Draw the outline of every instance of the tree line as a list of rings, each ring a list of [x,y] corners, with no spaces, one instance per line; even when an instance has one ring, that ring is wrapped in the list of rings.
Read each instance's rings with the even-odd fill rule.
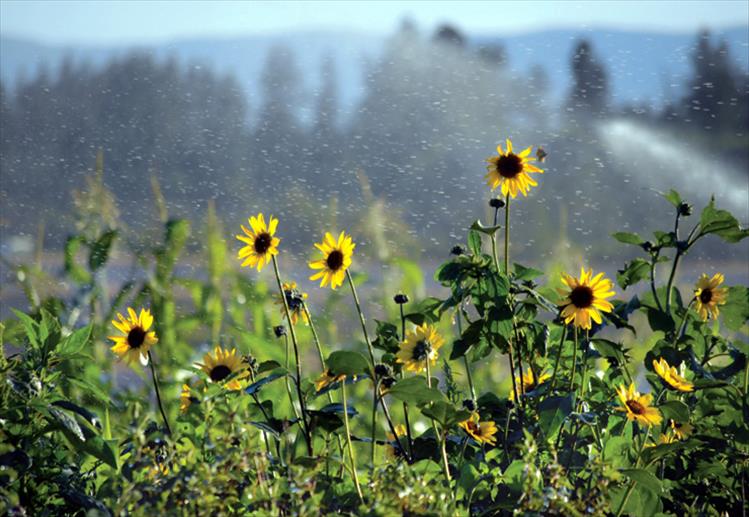
[[[502,45],[474,47],[455,27],[443,26],[427,38],[406,22],[388,41],[381,57],[365,66],[365,94],[355,113],[344,121],[341,116],[335,62],[329,55],[321,63],[322,84],[315,92],[315,109],[310,121],[299,117],[304,81],[293,54],[281,45],[270,50],[261,78],[262,104],[252,107],[234,77],[218,75],[208,67],[180,65],[175,59],[161,61],[144,52],[114,59],[101,69],[66,60],[56,75],[42,69],[36,76],[17,85],[12,94],[0,83],[0,154],[3,234],[33,234],[40,218],[44,218],[50,243],[59,244],[65,240],[71,201],[70,192],[82,186],[100,149],[105,157],[105,183],[115,193],[120,212],[134,228],[155,216],[151,177],[157,179],[174,215],[202,219],[208,202],[214,200],[222,217],[235,221],[256,210],[274,210],[284,219],[292,246],[330,222],[349,221],[366,224],[365,194],[383,200],[394,223],[402,220],[412,239],[425,241],[424,247],[446,246],[445,241],[462,230],[452,216],[456,208],[475,205],[476,196],[485,196],[482,162],[491,153],[498,134],[511,127],[514,138],[532,144],[581,143],[590,123],[615,116],[634,116],[681,132],[707,136],[725,145],[730,158],[747,164],[746,151],[749,79],[732,63],[726,43],[713,44],[708,33],[699,34],[692,56],[692,74],[681,98],[675,99],[660,113],[612,105],[609,73],[589,41],[579,40],[570,56],[571,89],[562,107],[550,102],[548,77],[540,66],[525,74],[510,71]],[[550,178],[561,191],[572,188],[563,180]],[[405,237],[400,230],[389,237],[395,246]],[[541,224],[551,215],[539,209],[536,220]],[[250,110],[258,115],[254,124],[248,124]]]

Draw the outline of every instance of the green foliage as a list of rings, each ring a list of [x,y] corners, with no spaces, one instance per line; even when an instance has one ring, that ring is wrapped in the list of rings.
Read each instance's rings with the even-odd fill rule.
[[[678,262],[702,237],[713,233],[729,244],[747,236],[734,217],[710,201],[694,228],[682,238],[677,223],[690,215],[678,192],[664,195],[676,210],[675,231],[655,231],[652,243],[629,231],[613,234],[617,241],[639,247],[645,256],[632,259],[616,276],[622,290],[644,282],[650,289],[613,302],[614,309],[588,331],[565,327],[559,317],[555,278],[540,286],[544,271],[515,263],[509,274],[499,264],[496,242],[503,230],[475,222],[468,231],[467,250],[439,266],[433,277],[446,290],[434,298],[408,293],[414,299],[370,326],[376,365],[352,338],[338,339],[338,330],[349,332],[340,293],[327,299],[332,309],[309,325],[296,323],[297,351],[288,333],[270,330],[284,321],[268,284],[255,282],[231,267],[222,225],[211,206],[201,238],[205,241],[205,278],[183,273],[180,267],[192,233],[187,221],[165,217],[163,239],[140,250],[139,262],[149,274],[130,280],[109,296],[103,285],[115,245],[125,245],[119,230],[87,224],[87,236],[71,235],[65,250],[65,276],[80,288],[73,300],[44,299],[0,325],[1,356],[0,502],[30,514],[71,514],[82,511],[104,514],[433,514],[681,515],[698,506],[704,514],[739,513],[745,502],[738,489],[749,464],[749,409],[747,395],[749,288],[729,285],[717,320],[701,320],[692,291],[680,291],[673,283]],[[129,306],[152,308],[158,340],[148,366],[115,363],[106,337],[117,332],[107,322]],[[441,366],[412,375],[395,359],[403,341],[402,328],[432,324],[447,340],[438,353]],[[631,420],[616,391],[633,383],[663,419],[650,427]],[[223,378],[210,367],[201,368],[203,342],[238,349],[239,367]],[[695,389],[680,392],[654,371],[653,361],[664,357]],[[404,285],[420,289],[422,276],[416,264],[390,259],[402,269]],[[513,358],[502,385],[477,372],[485,365],[505,366]],[[373,380],[379,389],[373,426]],[[514,376],[518,397],[507,397]],[[366,275],[358,274],[354,281],[364,289]],[[627,341],[636,329],[638,344]]]

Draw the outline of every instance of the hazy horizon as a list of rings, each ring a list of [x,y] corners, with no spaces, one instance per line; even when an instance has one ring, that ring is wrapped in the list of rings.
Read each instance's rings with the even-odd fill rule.
[[[353,3],[321,2],[104,2],[32,1],[24,2],[5,0],[0,5],[0,35],[34,41],[48,45],[91,46],[116,46],[161,44],[174,40],[250,37],[299,31],[328,32],[344,31],[379,36],[388,34],[404,19],[412,20],[419,29],[429,32],[441,24],[449,23],[468,33],[479,36],[498,33],[510,35],[551,30],[603,30],[656,32],[666,34],[691,33],[703,28],[719,31],[747,26],[735,21],[749,19],[749,3],[730,1],[704,3],[694,2],[453,2],[357,2]],[[615,9],[616,4],[626,4],[627,10]]]

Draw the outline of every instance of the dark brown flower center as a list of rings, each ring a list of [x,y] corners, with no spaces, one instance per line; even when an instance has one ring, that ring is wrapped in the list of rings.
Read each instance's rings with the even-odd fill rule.
[[[344,256],[342,252],[338,250],[332,250],[328,255],[326,261],[327,266],[330,270],[335,271],[339,270],[343,266]]]
[[[626,404],[628,408],[629,408],[631,412],[637,415],[641,415],[645,413],[645,407],[637,401],[633,400],[627,400]]]
[[[137,326],[131,329],[128,334],[127,339],[128,344],[130,348],[135,349],[139,348],[145,341],[146,333],[141,327]]]
[[[703,304],[707,304],[712,300],[713,294],[711,289],[703,289],[700,293],[699,298],[701,303]]]
[[[469,421],[466,425],[469,431],[474,434],[481,435],[481,431],[480,424],[477,423],[473,421]]]
[[[414,347],[412,355],[413,360],[420,361],[427,359],[428,356],[432,349],[431,345],[428,341],[424,340],[419,340]]]
[[[676,430],[678,430],[682,428],[683,426],[683,424],[675,421],[672,421],[672,427]]]
[[[587,308],[591,306],[594,300],[593,290],[590,287],[581,285],[574,288],[570,294],[569,297],[573,305],[578,308],[581,309]]]
[[[229,376],[232,372],[228,366],[224,365],[218,365],[211,369],[209,376],[213,382],[217,382],[221,381]]]
[[[270,247],[272,242],[272,238],[270,234],[266,232],[263,232],[256,236],[254,243],[254,249],[257,254],[265,254]]]
[[[499,157],[496,167],[497,172],[504,178],[512,179],[522,172],[523,168],[523,164],[522,159],[513,153]]]

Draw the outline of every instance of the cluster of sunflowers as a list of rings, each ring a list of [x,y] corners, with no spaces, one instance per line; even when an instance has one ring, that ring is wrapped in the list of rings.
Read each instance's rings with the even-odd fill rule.
[[[583,266],[578,277],[562,273],[556,293],[541,294],[528,267],[510,268],[510,204],[521,193],[524,197],[538,184],[532,175],[545,172],[533,163],[545,160],[546,153],[539,148],[534,159],[531,146],[516,154],[509,138],[488,161],[487,184],[502,195],[489,203],[495,210],[493,227],[475,223],[469,236],[470,255],[461,246],[454,249],[456,258],[438,271],[436,278],[451,289],[452,296],[406,317],[402,308],[409,300],[403,293],[394,297],[401,310],[401,327],[378,325],[376,340],[372,340],[351,272],[356,245],[349,234],[325,232],[321,242],[313,244],[319,255],[307,263],[313,274],[308,278],[334,290],[348,282],[368,355],[341,350],[325,357],[305,293],[292,281],[284,281],[278,262],[281,240],[278,236],[279,219],[260,213],[250,218],[236,238],[244,244],[237,256],[243,266],[260,270],[272,263],[278,290],[276,301],[288,325],[274,328],[277,337],[286,337],[288,358],[289,337],[295,358],[294,393],[287,381],[287,393],[309,457],[316,456],[313,417],[303,385],[301,346],[295,328],[301,324],[309,327],[322,366],[314,382],[315,395],[326,394],[332,405],[331,389],[340,387],[346,451],[339,440],[341,459],[348,455],[348,470],[360,502],[367,501],[356,462],[354,441],[369,443],[374,469],[376,444],[386,444],[389,459],[414,464],[419,458],[409,408],[415,405],[432,425],[424,434],[437,449],[421,456],[440,464],[446,487],[463,482],[465,461],[486,462],[491,449],[504,450],[503,469],[512,464],[512,449],[522,441],[524,433],[545,429],[548,439],[558,447],[571,414],[592,428],[589,446],[601,445],[603,433],[622,432],[624,422],[601,429],[608,416],[618,413],[647,432],[642,434],[627,488],[608,509],[615,514],[634,511],[629,499],[637,483],[644,484],[640,467],[645,449],[687,441],[695,430],[680,396],[699,390],[689,376],[708,375],[703,368],[690,374],[684,357],[688,326],[717,320],[730,295],[722,274],[700,276],[688,304],[671,310],[672,285],[677,259],[700,237],[710,232],[704,219],[694,239],[676,242],[677,255],[666,292],[657,292],[652,273],[652,306],[613,303],[614,281]],[[627,370],[624,349],[600,353],[608,342],[593,337],[608,324],[626,328],[626,317],[639,307],[681,318],[681,324],[664,333],[661,349],[671,347],[665,356],[651,357],[652,368],[664,387],[655,401],[652,393],[640,393],[637,380]],[[200,398],[200,385],[217,384],[229,391],[256,393],[256,376],[251,360],[234,348],[226,349],[217,344],[194,368],[204,376],[181,387],[180,410],[186,413]],[[158,343],[149,309],[129,310],[127,317],[118,313],[112,351],[132,364],[139,360],[150,367],[165,428],[171,433],[167,416],[163,409],[151,349]],[[443,353],[446,388],[439,389],[440,379],[433,377],[447,339],[439,325],[441,314],[451,309],[461,332],[448,359],[463,359],[471,396],[459,405],[443,396],[452,381],[446,357]],[[499,404],[493,394],[478,397],[471,375],[471,362],[485,359],[492,348],[507,353],[512,387],[506,399]],[[371,438],[353,438],[346,386],[367,379],[372,383]],[[643,244],[629,234],[619,240],[640,246],[652,256],[651,273],[668,241]],[[500,228],[496,220],[500,209],[504,209],[504,265],[500,264],[497,239]],[[388,395],[403,402],[402,423],[397,423],[385,400]],[[384,418],[389,429],[386,442],[377,439],[378,419]],[[567,436],[574,451],[582,424],[575,422]],[[589,375],[588,367],[604,364],[594,358],[606,358],[611,368]],[[549,310],[553,318],[545,323],[536,320],[538,308]],[[482,253],[482,236],[490,237],[492,256]],[[677,199],[677,220],[692,211]],[[564,414],[550,425],[546,416],[550,409]],[[663,407],[659,401],[670,392],[676,395]],[[609,409],[606,400],[618,396],[618,406]],[[559,347],[549,345],[551,327]],[[454,428],[464,431],[462,438],[449,434]],[[575,336],[571,349],[567,344],[569,331]],[[470,455],[465,452],[470,441],[475,447]],[[607,388],[603,378],[617,384]],[[460,327],[463,321],[470,325],[464,332]],[[417,401],[413,393],[427,394]],[[654,427],[658,439],[649,436]],[[384,352],[378,360],[376,348]]]

